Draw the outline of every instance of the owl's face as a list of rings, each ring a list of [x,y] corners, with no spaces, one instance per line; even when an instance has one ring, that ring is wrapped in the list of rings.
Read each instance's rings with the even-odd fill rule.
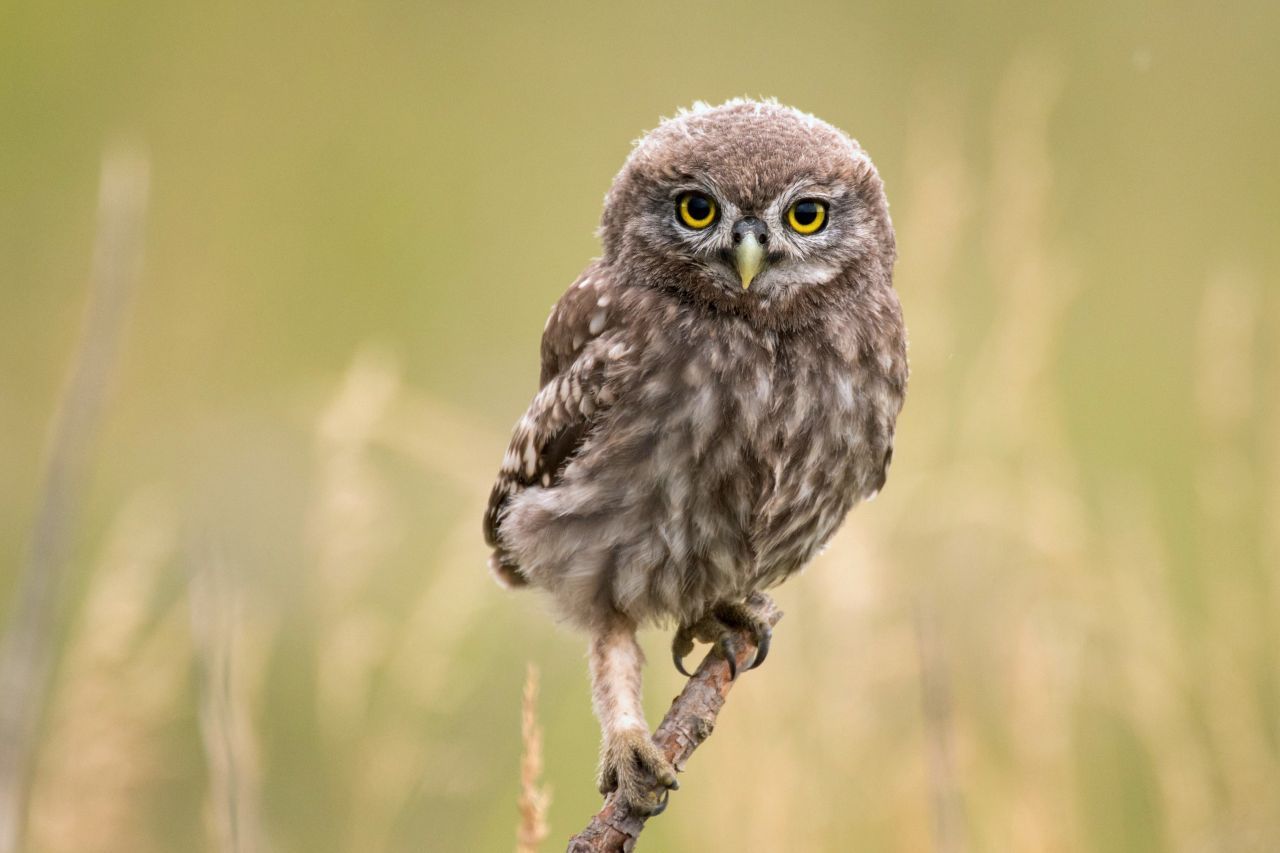
[[[853,292],[870,278],[889,279],[894,258],[894,236],[880,179],[866,154],[848,136],[820,120],[775,103],[733,101],[715,108],[700,106],[663,123],[639,142],[608,194],[602,225],[606,260],[620,264],[639,283],[682,291],[685,295],[778,325],[824,309],[824,300]]]

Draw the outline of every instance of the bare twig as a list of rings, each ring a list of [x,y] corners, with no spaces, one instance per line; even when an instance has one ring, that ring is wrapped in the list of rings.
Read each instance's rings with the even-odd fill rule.
[[[712,732],[718,715],[733,684],[727,663],[721,655],[713,651],[707,655],[675,700],[654,735],[655,741],[678,770],[682,771],[694,751]],[[628,812],[611,794],[585,829],[569,840],[568,853],[628,853],[634,849],[638,836],[645,826],[646,817]],[[738,670],[743,670],[756,651],[750,636],[746,631],[738,631]],[[766,617],[770,625],[776,625],[783,613],[770,602]]]
[[[532,663],[528,663],[522,701],[521,730],[524,748],[521,763],[521,792],[518,802],[521,818],[517,833],[517,853],[536,853],[548,834],[546,815],[550,802],[550,792],[540,781],[542,770],[542,733],[537,721],[536,708],[539,680],[537,667]]]
[[[144,156],[131,149],[116,149],[104,157],[88,307],[76,355],[53,422],[45,474],[29,550],[19,578],[13,614],[0,651],[0,853],[11,853],[21,848],[32,745],[44,705],[61,584],[73,539],[74,519],[107,385],[133,288],[140,273],[143,223],[148,191],[148,165]]]

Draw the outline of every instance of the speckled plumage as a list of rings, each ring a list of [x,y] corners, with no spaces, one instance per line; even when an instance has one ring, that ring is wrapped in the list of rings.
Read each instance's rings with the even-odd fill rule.
[[[604,250],[554,307],[543,335],[541,389],[517,426],[486,513],[485,530],[499,578],[545,590],[561,617],[603,639],[651,621],[690,625],[719,603],[740,601],[799,570],[833,534],[853,504],[875,494],[884,483],[907,378],[905,331],[892,281],[895,241],[882,184],[869,158],[852,139],[824,122],[773,102],[735,101],[716,107],[699,106],[663,123],[638,142],[607,196],[601,229]],[[748,289],[733,272],[731,228],[749,215],[767,228],[767,261]],[[720,218],[703,232],[686,229],[674,215],[676,199],[690,190],[715,198]],[[819,198],[829,206],[825,228],[805,237],[786,227],[783,213],[800,198]],[[609,714],[609,688],[597,683],[597,712]]]

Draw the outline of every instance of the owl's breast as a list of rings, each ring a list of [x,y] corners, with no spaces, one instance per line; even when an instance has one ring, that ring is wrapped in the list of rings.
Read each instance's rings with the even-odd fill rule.
[[[662,399],[666,409],[656,450],[666,475],[660,486],[662,505],[676,510],[663,519],[664,529],[680,530],[689,552],[722,558],[740,593],[778,581],[805,563],[832,535],[852,505],[878,490],[883,482],[900,397],[893,394],[881,359],[852,359],[822,337],[794,337],[721,326],[678,352],[653,379],[654,386],[675,391]]]
[[[640,622],[671,616],[688,623],[718,601],[735,599],[779,581],[802,566],[830,537],[853,504],[881,486],[901,396],[875,348],[853,358],[831,339],[817,336],[787,338],[734,322],[696,323],[674,314],[631,338],[626,348],[628,384],[593,427],[555,485],[529,488],[514,500],[503,529],[509,546],[534,584],[551,590],[570,616],[610,607]]]
[[[827,340],[807,338],[780,343],[772,374],[770,405],[755,435],[755,455],[765,469],[751,521],[750,534],[755,561],[753,583],[763,586],[778,582],[805,564],[832,536],[853,504],[874,495],[882,486],[891,452],[895,419],[902,399],[894,392],[885,367],[891,360],[877,355],[871,360],[849,358]]]

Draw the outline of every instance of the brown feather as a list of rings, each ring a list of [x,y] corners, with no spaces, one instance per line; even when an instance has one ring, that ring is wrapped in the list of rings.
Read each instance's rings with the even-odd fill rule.
[[[815,118],[773,103],[741,101],[690,111],[665,122],[639,142],[608,193],[601,229],[605,251],[553,308],[542,341],[541,389],[515,430],[485,514],[485,531],[501,573],[547,591],[561,617],[592,629],[673,619],[687,625],[721,601],[738,601],[795,573],[831,537],[851,507],[883,487],[907,379],[906,336],[891,274],[897,251],[883,186],[869,158],[851,138]],[[767,229],[768,260],[749,289],[744,290],[732,265],[731,224],[745,215],[757,218]],[[720,217],[704,231],[692,231],[674,216],[677,198],[692,188],[715,199]],[[827,205],[827,224],[813,236],[798,235],[783,223],[786,206],[802,198],[818,198]]]

